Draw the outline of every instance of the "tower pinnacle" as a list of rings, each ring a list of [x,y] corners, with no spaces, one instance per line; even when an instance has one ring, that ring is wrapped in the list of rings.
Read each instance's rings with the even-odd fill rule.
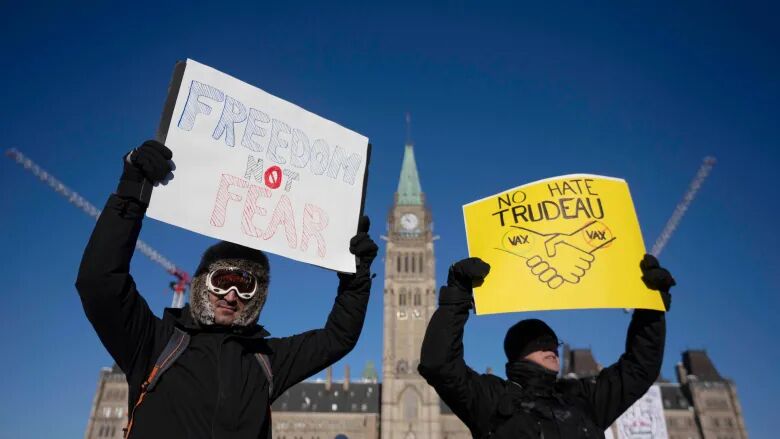
[[[397,191],[397,205],[424,205],[423,196],[414,153],[413,144],[411,140],[411,116],[407,111],[406,115],[407,137],[401,171]]]

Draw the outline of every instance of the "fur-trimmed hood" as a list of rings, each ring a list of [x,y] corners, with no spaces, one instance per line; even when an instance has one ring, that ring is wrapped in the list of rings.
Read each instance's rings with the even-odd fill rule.
[[[234,267],[250,272],[256,277],[258,284],[258,291],[247,303],[233,321],[232,326],[250,326],[256,323],[267,298],[270,279],[270,269],[267,257],[263,252],[236,244],[223,241],[207,249],[204,254],[192,280],[190,287],[190,309],[193,317],[200,325],[215,325],[215,312],[209,300],[206,278],[210,272],[217,269]]]

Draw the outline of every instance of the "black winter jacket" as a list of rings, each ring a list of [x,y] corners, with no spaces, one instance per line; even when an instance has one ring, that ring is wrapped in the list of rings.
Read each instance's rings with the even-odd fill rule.
[[[479,374],[465,364],[463,354],[463,333],[471,305],[471,294],[451,287],[442,287],[440,295],[440,305],[429,323],[422,347],[419,372],[470,430],[474,438],[540,438],[549,439],[604,438],[603,432],[627,409],[647,391],[659,375],[663,357],[665,334],[665,314],[658,311],[635,309],[628,331],[624,353],[616,363],[602,370],[596,377],[580,379],[558,379],[553,396],[541,397],[531,394],[517,384],[489,374]]]
[[[166,309],[162,319],[155,316],[137,289],[128,270],[146,209],[137,201],[112,195],[103,210],[84,253],[76,284],[86,314],[103,344],[126,376],[129,386],[129,409],[133,408],[141,392],[141,387],[177,326],[191,335],[189,346],[137,408],[130,438],[271,438],[270,404],[288,388],[320,371],[346,355],[356,344],[364,322],[371,282],[369,273],[342,276],[334,306],[323,328],[284,338],[266,338],[269,334],[260,326],[244,329],[219,328],[205,329],[196,324],[188,309]],[[258,351],[268,355],[273,373],[273,394],[269,397],[267,380],[254,355]]]

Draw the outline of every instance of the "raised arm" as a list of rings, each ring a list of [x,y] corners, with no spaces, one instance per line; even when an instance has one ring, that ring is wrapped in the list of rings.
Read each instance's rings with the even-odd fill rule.
[[[138,292],[129,270],[130,263],[141,228],[141,224],[151,193],[152,181],[160,181],[171,171],[168,161],[171,157],[170,150],[157,142],[147,142],[126,156],[123,174],[116,194],[110,196],[99,218],[84,252],[80,266],[76,285],[86,314],[106,349],[125,373],[129,373],[135,366],[140,355],[151,355],[147,352],[151,347],[150,340],[159,321],[151,312],[146,302]]]
[[[636,401],[643,396],[659,376],[663,360],[666,328],[665,321],[665,312],[652,310],[636,309],[633,314],[626,338],[625,352],[616,363],[602,370],[596,378],[582,380],[583,387],[592,406],[599,427],[606,428]],[[666,269],[660,267],[655,257],[647,254],[640,264],[643,274],[642,278],[648,288],[659,291],[668,312],[671,303],[670,288],[675,285],[674,279]]]
[[[439,298],[439,307],[434,313],[428,325],[421,349],[421,358],[418,371],[437,392],[442,399],[469,428],[473,433],[481,429],[477,425],[478,419],[485,419],[479,414],[485,410],[492,410],[490,399],[494,388],[501,385],[499,378],[479,374],[466,365],[464,358],[463,337],[465,324],[473,304],[472,285],[479,284],[489,272],[490,266],[477,258],[470,258],[458,262],[450,268],[447,285],[441,288]]]
[[[339,283],[334,305],[323,328],[309,331],[289,337],[269,339],[269,344],[272,351],[271,359],[274,378],[274,398],[293,385],[313,375],[342,358],[354,348],[361,333],[367,308],[372,280],[370,270],[371,264],[378,253],[378,247],[368,234],[370,223],[365,215],[360,221],[358,233],[350,242],[350,250],[357,258],[358,262],[355,274],[338,273]]]

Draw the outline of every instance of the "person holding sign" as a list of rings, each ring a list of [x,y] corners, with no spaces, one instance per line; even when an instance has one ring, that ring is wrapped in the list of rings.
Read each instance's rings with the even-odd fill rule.
[[[477,257],[456,262],[449,270],[447,285],[440,290],[439,305],[428,326],[421,350],[420,373],[453,411],[467,426],[475,438],[543,438],[547,439],[604,438],[604,431],[627,409],[647,391],[659,375],[663,357],[665,334],[665,312],[636,308],[628,329],[625,352],[616,363],[604,369],[595,378],[577,379],[558,378],[560,367],[558,354],[559,340],[554,331],[539,319],[522,320],[509,329],[504,340],[504,349],[507,357],[506,380],[490,374],[478,374],[464,363],[462,338],[465,324],[473,304],[473,287],[481,284],[490,271],[490,266]],[[671,300],[669,289],[676,283],[669,272],[660,266],[655,257],[647,254],[640,264],[642,280],[648,288],[658,291],[668,311]]]
[[[110,196],[93,232],[82,259],[76,284],[87,316],[104,345],[126,376],[129,386],[130,416],[125,438],[271,438],[270,404],[288,388],[324,369],[344,356],[355,346],[363,326],[371,284],[370,266],[379,249],[368,234],[369,222],[367,216],[361,219],[357,234],[350,242],[350,251],[357,259],[356,274],[340,273],[335,303],[323,328],[284,338],[271,338],[257,321],[268,294],[270,274],[268,259],[263,252],[227,242],[220,242],[205,251],[191,284],[190,304],[181,309],[166,309],[162,318],[156,317],[135,287],[129,267],[153,185],[164,180],[172,170],[172,152],[158,141],[148,141],[125,156],[124,171],[117,192]]]

